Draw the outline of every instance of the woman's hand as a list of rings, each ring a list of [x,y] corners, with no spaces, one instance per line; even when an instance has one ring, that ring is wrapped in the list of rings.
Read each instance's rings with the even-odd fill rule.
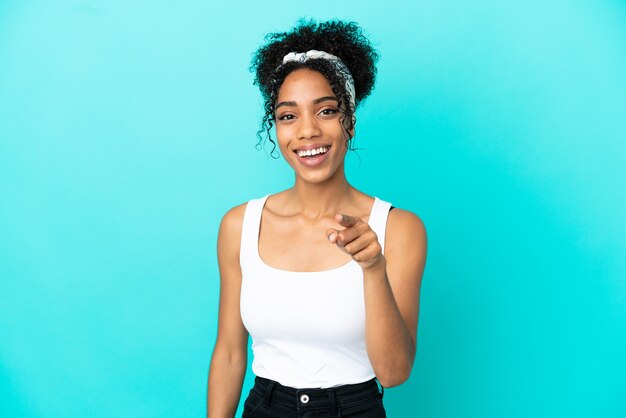
[[[326,231],[326,235],[329,241],[336,244],[343,251],[351,255],[354,260],[365,270],[372,269],[380,264],[385,259],[381,252],[382,248],[375,233],[368,224],[361,220],[361,218],[340,214],[335,214],[335,220],[346,229],[340,230],[331,228]]]

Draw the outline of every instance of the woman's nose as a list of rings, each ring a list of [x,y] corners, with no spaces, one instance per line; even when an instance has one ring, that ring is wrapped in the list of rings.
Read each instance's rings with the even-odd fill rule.
[[[321,135],[321,130],[319,126],[318,122],[315,117],[303,115],[300,119],[298,134],[298,139],[306,139],[316,137]]]

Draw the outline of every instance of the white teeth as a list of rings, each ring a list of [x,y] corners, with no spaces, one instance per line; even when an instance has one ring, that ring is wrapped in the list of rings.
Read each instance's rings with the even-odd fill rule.
[[[320,148],[309,150],[301,150],[297,151],[298,156],[302,157],[304,156],[308,156],[326,153],[328,151],[328,147],[318,147]]]

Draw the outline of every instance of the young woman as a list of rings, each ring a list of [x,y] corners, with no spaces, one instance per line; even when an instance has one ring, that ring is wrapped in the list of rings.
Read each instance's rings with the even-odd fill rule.
[[[357,190],[347,182],[343,164],[355,133],[354,111],[373,89],[378,55],[355,22],[334,21],[318,23],[301,21],[291,32],[267,35],[267,43],[256,52],[251,67],[266,103],[262,130],[294,170],[295,182],[292,188],[251,200],[228,211],[222,219],[218,236],[218,258],[221,284],[217,340],[211,362],[208,383],[208,417],[234,417],[239,401],[246,369],[248,334],[252,337],[254,384],[244,403],[243,417],[386,417],[382,399],[385,388],[399,385],[409,378],[415,356],[420,286],[426,258],[426,231],[417,215]],[[277,143],[269,133],[274,125]]]

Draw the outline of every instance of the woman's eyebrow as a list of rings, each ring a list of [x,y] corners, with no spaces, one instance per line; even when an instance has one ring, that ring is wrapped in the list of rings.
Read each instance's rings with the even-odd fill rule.
[[[336,101],[339,102],[339,101],[336,97],[332,96],[324,96],[313,100],[312,104],[318,104],[325,101],[330,100]],[[284,101],[277,104],[275,109],[277,109],[282,106],[286,106],[295,107],[298,105],[295,101]]]
[[[313,104],[317,104],[328,100],[333,100],[339,102],[339,101],[336,97],[332,96],[326,96],[313,100]]]
[[[277,110],[279,107],[284,106],[296,107],[297,105],[298,104],[294,101],[284,101],[277,104],[275,109]]]

